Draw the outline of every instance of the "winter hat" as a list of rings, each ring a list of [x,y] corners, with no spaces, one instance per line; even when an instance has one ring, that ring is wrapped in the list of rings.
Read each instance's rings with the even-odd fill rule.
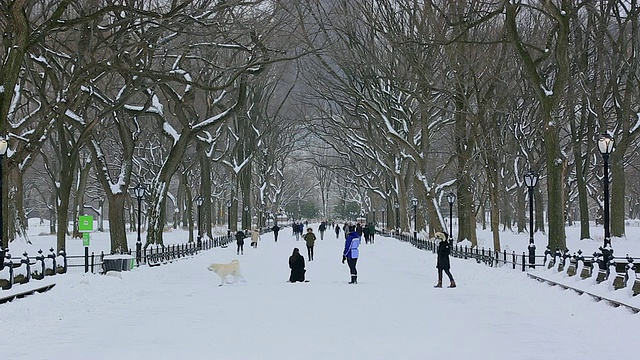
[[[445,234],[441,232],[437,232],[435,235],[435,239],[436,238],[442,241],[445,241],[447,237]]]

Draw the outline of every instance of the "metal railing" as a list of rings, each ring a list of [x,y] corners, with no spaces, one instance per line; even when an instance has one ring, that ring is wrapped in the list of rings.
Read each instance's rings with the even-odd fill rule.
[[[560,272],[567,272],[568,277],[579,274],[582,279],[590,278],[596,273],[596,283],[600,283],[611,279],[613,274],[612,286],[617,290],[629,286],[629,280],[633,278],[632,292],[634,296],[640,294],[640,258],[627,256],[623,257],[605,256],[601,253],[596,252],[586,257],[580,249],[572,255],[569,250],[561,251],[557,249],[553,252],[548,246],[543,254],[531,257],[526,253],[518,254],[514,251],[507,253],[506,249],[501,252],[490,249],[464,246],[453,244],[450,255],[457,258],[468,259],[473,259],[478,263],[483,263],[491,267],[506,266],[524,271],[528,268],[545,268]],[[437,253],[438,241],[434,239],[422,238],[407,233],[391,232],[382,232],[383,235],[407,242],[420,249]],[[596,264],[598,267],[597,271],[593,270]]]
[[[194,255],[203,250],[226,246],[233,238],[225,235],[199,241],[180,244],[163,245],[152,245],[144,249],[140,247],[135,250],[128,249],[124,252],[111,254],[87,252],[83,255],[69,255],[62,249],[56,254],[53,248],[49,248],[49,252],[46,256],[41,249],[37,256],[31,256],[25,251],[20,257],[12,257],[9,251],[0,251],[0,286],[1,290],[9,290],[15,285],[28,283],[33,280],[41,280],[48,276],[66,273],[75,269],[80,269],[84,268],[84,272],[101,273],[111,270],[121,271],[144,265],[152,267],[168,263],[181,258]],[[104,257],[115,254],[130,255],[129,261],[122,261],[115,267]]]

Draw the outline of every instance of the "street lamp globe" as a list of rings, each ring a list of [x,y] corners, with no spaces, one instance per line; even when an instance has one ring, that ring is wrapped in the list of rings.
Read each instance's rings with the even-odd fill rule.
[[[146,186],[144,184],[138,183],[134,189],[134,192],[137,199],[140,200],[143,198],[146,190]]]
[[[232,204],[231,201],[232,200],[227,200],[226,204],[228,209],[229,208],[230,208]]]
[[[414,197],[414,198],[411,199],[411,202],[414,207],[416,207],[418,203],[418,199]]]
[[[196,199],[197,206],[202,206],[204,201],[203,197],[202,196],[198,196]]]
[[[455,201],[456,196],[452,193],[454,192],[449,192],[447,195],[447,200],[449,204],[453,204]]]
[[[533,188],[537,185],[538,179],[539,177],[537,173],[532,170],[530,170],[525,174],[524,178],[525,184],[528,188]]]
[[[610,135],[607,133],[601,135],[598,141],[598,146],[599,150],[602,155],[606,155],[611,154],[614,148],[615,143],[615,139]]]

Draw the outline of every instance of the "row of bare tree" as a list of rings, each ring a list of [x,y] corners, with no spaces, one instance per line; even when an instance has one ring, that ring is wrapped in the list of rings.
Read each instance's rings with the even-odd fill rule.
[[[473,0],[344,2],[309,1],[306,10],[314,22],[304,29],[310,47],[325,49],[312,55],[303,72],[309,85],[304,101],[316,135],[333,150],[332,156],[323,157],[321,163],[336,170],[345,181],[367,189],[372,202],[387,209],[387,221],[393,223],[396,203],[401,214],[399,228],[411,229],[412,207],[408,199],[419,198],[418,227],[428,226],[430,234],[445,227],[441,209],[448,191],[455,191],[458,220],[457,238],[476,242],[477,217],[489,211],[494,248],[500,250],[499,228],[516,226],[519,232],[526,230],[526,187],[522,177],[531,168],[542,176],[536,191],[536,228],[548,232],[550,247],[565,248],[567,221],[580,220],[582,238],[591,238],[588,223],[603,207],[603,162],[595,144],[601,133],[610,133],[617,143],[611,158],[611,235],[624,236],[626,208],[634,215],[638,209],[637,156],[640,125],[638,54],[640,42],[638,1],[593,1],[549,0],[541,1]]]
[[[289,68],[274,64],[291,62],[303,52],[285,40],[292,31],[291,12],[276,1],[226,1],[204,0],[163,1],[141,0],[40,0],[34,1],[12,0],[0,4],[0,24],[3,34],[0,69],[0,132],[8,138],[9,150],[4,160],[3,213],[2,245],[6,247],[17,236],[25,236],[28,215],[43,204],[52,213],[52,229],[57,232],[57,248],[64,248],[69,222],[92,207],[99,214],[103,206],[94,206],[96,198],[107,201],[112,252],[126,248],[126,217],[132,213],[131,190],[137,183],[146,183],[147,244],[162,243],[162,234],[168,218],[193,228],[193,200],[198,194],[206,198],[201,208],[204,231],[211,236],[211,215],[226,212],[228,199],[234,215],[240,207],[251,206],[251,213],[275,211],[282,201],[286,174],[284,163],[296,136],[281,104],[295,83]],[[251,221],[246,215],[242,227],[249,227]]]
[[[337,0],[280,1],[150,0],[11,0],[0,4],[0,25],[3,31],[0,70],[0,131],[10,142],[3,164],[2,213],[6,214],[2,234],[3,246],[25,231],[28,214],[44,204],[52,213],[52,229],[57,232],[58,248],[63,248],[70,220],[103,199],[108,205],[112,251],[126,247],[127,214],[133,218],[130,189],[138,183],[146,183],[147,244],[162,243],[162,233],[168,221],[193,228],[193,198],[204,195],[201,218],[204,232],[210,236],[213,220],[241,214],[244,229],[300,198],[318,200],[324,217],[330,217],[332,203],[357,202],[367,213],[379,212],[388,226],[409,229],[414,221],[431,233],[446,227],[441,210],[447,192],[456,192],[457,238],[476,242],[476,221],[489,211],[495,249],[500,249],[499,227],[527,229],[524,175],[531,168],[542,176],[536,191],[536,228],[542,231],[548,221],[549,246],[564,248],[566,221],[580,220],[582,238],[590,237],[588,222],[602,207],[602,161],[595,144],[600,133],[609,132],[617,141],[611,160],[611,235],[624,236],[625,208],[634,217],[639,209],[636,163],[640,116],[638,62],[638,5],[635,0],[598,2],[562,0],[529,1],[469,0],[348,2]],[[416,220],[409,199],[420,200]]]

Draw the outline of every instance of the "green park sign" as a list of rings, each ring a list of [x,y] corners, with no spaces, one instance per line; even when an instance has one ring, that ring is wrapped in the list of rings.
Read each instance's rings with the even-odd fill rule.
[[[93,216],[79,216],[78,227],[78,231],[81,232],[89,232],[93,231]]]
[[[93,216],[79,216],[78,220],[78,231],[82,233],[83,233],[83,246],[89,246],[90,244],[90,234],[93,230]]]

